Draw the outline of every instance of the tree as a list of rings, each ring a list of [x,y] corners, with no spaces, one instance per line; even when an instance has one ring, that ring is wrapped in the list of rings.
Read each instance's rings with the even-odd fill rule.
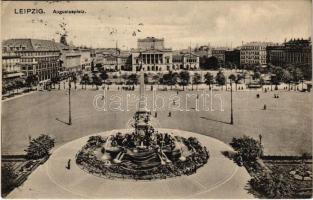
[[[255,71],[253,75],[253,79],[259,79],[261,77],[261,73],[259,71]]]
[[[198,73],[194,73],[193,80],[193,84],[197,84],[196,85],[198,91],[198,86],[201,82],[201,75]]]
[[[18,89],[22,88],[24,85],[24,81],[25,83],[24,79],[20,78],[16,78],[14,81],[15,88],[17,91],[18,94]]]
[[[302,87],[303,89],[303,84],[304,76],[300,68],[295,68],[292,72],[292,78],[294,83],[297,83],[302,82]]]
[[[226,80],[224,73],[220,70],[217,74],[215,78],[215,79],[218,84],[223,86],[224,84],[225,86]]]
[[[282,81],[283,79],[283,74],[284,72],[282,67],[275,67],[274,69],[273,67],[272,73],[276,75],[276,79],[278,83]]]
[[[244,78],[243,75],[239,74],[237,74],[235,82],[236,89],[237,91],[237,84]]]
[[[55,84],[58,84],[60,81],[60,76],[57,75],[57,76],[52,77],[51,80],[52,84],[53,84],[55,90]]]
[[[263,90],[263,86],[265,83],[265,81],[263,77],[261,77],[260,76],[259,83],[261,86],[262,88],[262,92]]]
[[[163,75],[162,79],[160,80],[162,80],[162,84],[166,84],[171,86],[171,90],[172,90],[172,86],[176,84],[177,82],[177,73],[172,73],[172,71],[169,71],[169,73]]]
[[[101,77],[102,81],[104,81],[108,79],[108,75],[106,71],[102,71],[100,74],[100,79]]]
[[[236,82],[237,76],[235,74],[231,74],[230,73],[229,78],[231,81],[232,82]],[[237,83],[236,85],[236,90],[237,88]],[[232,86],[231,85],[231,87],[232,87]]]
[[[101,86],[102,82],[98,76],[97,75],[93,75],[92,79],[92,83],[96,85],[96,89],[98,89],[98,86]]]
[[[211,84],[213,84],[214,78],[214,76],[209,72],[207,72],[204,77],[205,78],[205,82],[208,86],[209,84],[209,89],[211,89]]]
[[[277,85],[279,84],[279,80],[276,74],[271,74],[271,81],[270,79],[271,83],[271,91],[272,89],[272,85],[275,85],[275,89],[277,89]]]
[[[76,85],[77,81],[77,77],[75,73],[73,73],[72,76],[72,80],[74,83],[75,90],[77,87]]]
[[[43,135],[43,134],[36,138],[31,140],[29,145],[28,148],[24,151],[26,151],[27,155],[26,155],[28,159],[39,159],[49,155],[49,151],[54,147],[54,143],[55,143],[54,139],[47,135]]]
[[[290,90],[290,86],[292,79],[291,73],[287,70],[285,69],[283,69],[282,80],[284,83],[288,83],[289,87],[288,90]]]
[[[26,84],[29,88],[30,89],[31,89],[33,85],[37,83],[38,80],[36,76],[34,75],[29,75],[28,77],[27,75],[26,81],[25,79]]]
[[[207,63],[205,64],[209,67],[208,68],[214,69],[218,69],[220,66],[218,59],[214,56],[211,56],[211,57],[207,59]]]
[[[89,78],[88,74],[84,74],[81,81],[83,87],[84,84],[85,86],[85,90],[86,88],[86,86],[89,82]]]
[[[184,87],[188,85],[189,84],[190,76],[189,72],[185,70],[183,71],[182,71],[179,73],[180,83],[183,87],[183,90],[185,89]]]
[[[128,80],[132,85],[133,83],[133,85],[138,83],[138,75],[134,73],[128,76]]]

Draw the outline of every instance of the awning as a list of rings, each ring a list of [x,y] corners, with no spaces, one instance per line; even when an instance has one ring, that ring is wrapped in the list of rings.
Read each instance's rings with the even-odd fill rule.
[[[18,73],[12,73],[3,75],[3,78],[11,78],[24,76],[24,73],[20,72],[16,72]]]

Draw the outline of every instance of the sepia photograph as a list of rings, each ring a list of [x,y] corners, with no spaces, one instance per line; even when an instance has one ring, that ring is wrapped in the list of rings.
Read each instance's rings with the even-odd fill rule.
[[[185,1],[103,1],[97,0],[53,1],[3,0],[1,5],[1,196],[5,199],[287,199],[312,199],[312,190],[312,5],[311,0]]]

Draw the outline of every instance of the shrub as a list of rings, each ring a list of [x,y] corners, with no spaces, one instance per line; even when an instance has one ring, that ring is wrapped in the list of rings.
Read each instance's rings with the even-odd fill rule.
[[[251,161],[255,161],[258,156],[262,154],[263,147],[262,146],[260,143],[251,137],[245,136],[244,136],[240,138],[233,138],[231,143],[230,144],[234,149],[242,158],[242,159],[244,162]]]
[[[253,177],[249,182],[252,188],[258,192],[260,194],[267,198],[292,198],[295,193],[296,190],[288,180],[288,179],[281,174],[275,173],[270,174],[266,173],[260,173]]]
[[[104,140],[101,136],[90,136],[87,142],[87,143],[95,145],[97,145],[101,144],[105,142],[105,138]]]
[[[11,163],[6,163],[1,166],[1,183],[2,195],[8,192],[15,187],[16,187],[15,180],[17,178],[17,174],[14,172],[13,167]]]

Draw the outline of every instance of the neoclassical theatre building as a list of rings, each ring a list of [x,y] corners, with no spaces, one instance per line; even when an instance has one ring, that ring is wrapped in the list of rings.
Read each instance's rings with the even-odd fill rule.
[[[183,53],[179,52],[174,54],[172,48],[165,48],[164,43],[164,38],[161,39],[152,37],[148,37],[143,39],[138,39],[137,44],[137,49],[132,51],[131,55],[132,67],[132,71],[139,71],[141,65],[144,71],[161,71],[176,70],[185,69],[190,70],[199,68],[199,57],[191,53]],[[174,61],[173,59],[174,56]]]

